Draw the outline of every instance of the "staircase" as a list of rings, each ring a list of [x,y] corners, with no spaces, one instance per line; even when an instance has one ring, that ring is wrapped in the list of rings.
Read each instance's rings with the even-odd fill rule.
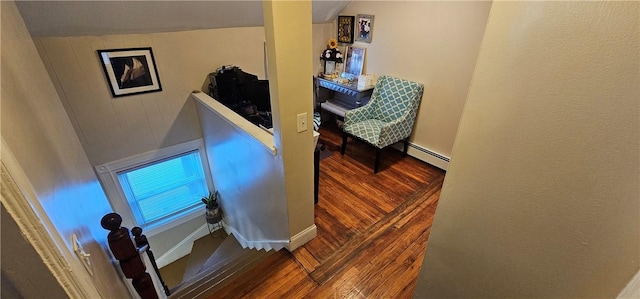
[[[185,269],[182,283],[171,289],[171,296],[168,298],[203,298],[215,293],[219,289],[244,273],[256,265],[261,261],[273,253],[264,250],[246,249],[241,246],[233,235],[227,235],[222,231],[218,231],[195,241]]]

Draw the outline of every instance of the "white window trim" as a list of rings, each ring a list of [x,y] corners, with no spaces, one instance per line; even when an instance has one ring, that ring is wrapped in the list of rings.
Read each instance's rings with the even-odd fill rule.
[[[206,157],[204,143],[202,139],[197,139],[191,141],[168,147],[136,155],[96,166],[95,170],[114,211],[122,216],[123,220],[122,225],[130,229],[136,226],[143,228],[145,235],[150,236],[155,235],[202,216],[204,222],[204,209],[198,206],[160,220],[145,224],[137,223],[132,210],[118,180],[117,174],[122,171],[196,150],[199,152],[208,189],[209,190],[215,190],[209,169],[208,159]]]

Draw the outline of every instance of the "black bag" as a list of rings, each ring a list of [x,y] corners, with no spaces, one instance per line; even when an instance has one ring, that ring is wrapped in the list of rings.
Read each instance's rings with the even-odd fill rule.
[[[222,66],[215,71],[209,74],[209,95],[221,103],[252,122],[252,123],[262,125],[268,128],[272,127],[271,114],[271,107],[270,103],[268,81],[266,80],[258,80],[257,76],[243,71],[238,66]]]

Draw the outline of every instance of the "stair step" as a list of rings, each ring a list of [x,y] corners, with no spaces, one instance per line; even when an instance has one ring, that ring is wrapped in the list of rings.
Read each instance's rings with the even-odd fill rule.
[[[188,259],[183,276],[182,281],[185,281],[194,276],[202,269],[203,265],[216,250],[217,250],[227,237],[226,233],[222,232],[217,234],[209,234],[195,241],[194,241],[191,252]]]
[[[199,273],[210,270],[214,271],[219,268],[231,262],[237,258],[245,254],[248,249],[244,249],[233,235],[225,239],[220,246],[216,249],[214,253],[209,256],[207,260],[203,263],[201,267],[197,273]]]
[[[261,261],[273,253],[262,250],[248,249],[243,249],[231,234],[218,248],[211,258],[210,266],[204,265],[202,271],[172,289],[170,298],[194,298],[211,294],[242,274],[251,269]],[[220,260],[214,263],[214,255]],[[230,254],[230,256],[226,256],[222,253]]]

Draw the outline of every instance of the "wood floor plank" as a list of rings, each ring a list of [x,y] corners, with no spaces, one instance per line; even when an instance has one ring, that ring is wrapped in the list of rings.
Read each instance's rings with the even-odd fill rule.
[[[334,252],[341,246],[351,239],[354,234],[349,228],[343,225],[324,209],[316,206],[316,214],[315,221],[317,228],[317,235],[322,236],[315,238],[303,246],[308,249],[311,254],[319,260],[323,260]]]
[[[349,228],[357,228],[359,223],[363,222],[368,224],[374,222],[385,214],[384,211],[373,205],[364,203],[359,200],[346,200],[358,195],[351,193],[346,193],[344,189],[337,187],[333,184],[331,184],[331,180],[325,180],[328,190],[335,196],[334,200],[327,200],[320,204],[323,207],[333,216],[336,221],[339,221]]]
[[[301,281],[288,287],[279,289],[284,292],[276,298],[302,298],[304,297],[317,287],[317,285],[310,277],[305,275],[306,276],[301,276]]]
[[[315,271],[310,274],[315,281],[320,284],[324,282],[346,265],[346,263],[362,250],[371,244],[378,237],[388,231],[389,227],[395,224],[394,219],[399,219],[407,215],[414,209],[418,207],[423,202],[419,202],[420,197],[416,197],[409,199],[397,209],[385,216],[385,218],[372,226],[366,231],[344,246],[338,249],[334,255],[317,267]],[[433,193],[437,192],[439,189],[430,188],[424,191]],[[441,186],[441,181],[438,181],[433,183]]]
[[[315,207],[315,221],[317,229],[317,237],[293,252],[282,251],[268,258],[244,276],[228,284],[220,292],[208,298],[411,298],[416,286],[416,279],[419,273],[444,177],[444,172],[412,157],[403,157],[399,151],[392,149],[384,150],[380,173],[374,174],[372,170],[375,149],[357,140],[349,140],[346,155],[334,153],[321,161],[320,166],[318,203]],[[339,151],[341,140],[341,132],[329,126],[321,128],[320,143],[325,145],[328,150]]]
[[[420,229],[416,230],[408,226],[398,229],[392,226],[388,232],[382,235],[368,248],[364,250],[348,263],[354,267],[360,269],[356,276],[346,274],[340,272],[333,278],[328,281],[322,288],[328,287],[332,287],[333,281],[338,281],[346,279],[357,279],[357,281],[364,281],[368,282],[359,286],[361,292],[369,298],[380,298],[370,294],[379,289],[386,290],[392,285],[396,286],[400,285],[399,291],[404,288],[406,284],[398,283],[398,273],[406,270],[413,266],[419,268],[421,263],[429,228],[425,224],[430,221],[424,214],[415,214],[411,220],[411,224],[423,224]],[[417,276],[417,272],[413,274]]]
[[[375,275],[369,284],[363,288],[363,292],[370,298],[377,298],[386,297],[386,293],[396,294],[400,293],[406,287],[409,280],[402,277],[417,277],[425,247],[423,242],[416,242],[416,240],[425,241],[431,229],[425,229],[424,231],[416,232],[411,236],[411,240],[406,239],[400,242],[405,244],[398,245],[394,248],[388,248],[397,256],[383,266],[382,270],[370,269]],[[410,234],[407,230],[399,229],[396,231],[401,234]],[[393,241],[386,238],[385,241]],[[380,265],[384,262],[378,262]]]
[[[305,298],[358,298],[358,296],[364,298],[359,289],[359,282],[356,278],[361,270],[355,267],[350,267],[344,270],[344,276],[347,279],[337,279],[328,284],[317,287],[308,294]]]
[[[265,273],[263,281],[278,281],[278,284],[265,283],[261,283],[246,294],[249,296],[255,298],[259,296],[270,298],[279,298],[282,293],[286,293],[286,290],[281,287],[281,285],[294,285],[301,281],[307,274],[301,266],[292,259],[287,259],[287,260],[269,269],[270,275],[265,275],[268,273]]]
[[[295,260],[299,262],[300,265],[304,268],[307,273],[314,271],[315,269],[320,263],[315,256],[312,255],[306,247],[302,247],[291,253],[294,255]]]
[[[299,266],[291,257],[290,253],[285,251],[280,251],[275,254],[270,256],[256,267],[240,278],[235,280],[227,285],[210,298],[251,298],[251,294],[255,292],[257,288],[263,285],[269,285],[269,281],[270,277],[278,276],[278,273],[286,269],[284,272],[287,272],[291,270],[290,266]]]
[[[409,221],[412,220],[414,215],[421,214],[427,214],[430,218],[434,215],[436,207],[435,203],[439,198],[440,194],[440,190],[438,190],[429,196],[425,201],[421,203],[419,207],[410,211],[404,218],[398,220],[394,225],[397,229],[403,226]]]

